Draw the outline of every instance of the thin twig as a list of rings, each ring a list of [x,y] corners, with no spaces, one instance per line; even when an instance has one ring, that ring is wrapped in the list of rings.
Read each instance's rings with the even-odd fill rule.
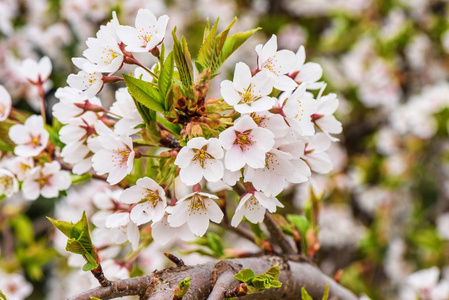
[[[285,255],[295,254],[296,252],[290,243],[287,237],[279,226],[273,219],[270,213],[266,212],[265,215],[264,222],[267,228],[270,233],[271,237],[279,246]]]

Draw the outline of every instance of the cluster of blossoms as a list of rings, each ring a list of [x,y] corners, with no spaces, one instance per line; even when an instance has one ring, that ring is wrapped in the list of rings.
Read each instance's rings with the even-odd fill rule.
[[[113,75],[126,64],[138,65],[133,74],[135,79],[148,84],[155,84],[162,68],[159,46],[163,42],[168,21],[167,15],[156,18],[150,10],[142,9],[137,12],[135,27],[120,25],[114,12],[112,20],[98,31],[95,38],[89,38],[86,43],[88,48],[83,52],[84,58],[74,58],[73,63],[82,70],[68,77],[68,87],[57,89],[56,96],[60,101],[53,108],[53,114],[63,125],[59,132],[59,140],[65,144],[60,154],[66,168],[79,175],[93,172],[98,176],[106,175],[105,180],[110,184],[124,187],[117,201],[99,204],[100,211],[92,217],[96,226],[110,230],[110,239],[119,244],[129,239],[134,251],[139,245],[139,226],[151,222],[152,234],[156,241],[166,243],[176,235],[185,240],[206,234],[210,222],[221,223],[224,208],[217,204],[218,196],[201,191],[205,180],[213,190],[229,188],[238,184],[244,186],[245,191],[241,197],[231,222],[231,226],[238,226],[244,217],[252,223],[262,223],[266,210],[273,212],[284,205],[275,197],[290,185],[307,181],[313,172],[324,174],[332,170],[332,163],[326,151],[343,128],[333,115],[339,103],[335,94],[323,95],[325,84],[319,81],[323,72],[318,64],[305,62],[305,49],[301,46],[296,54],[288,50],[277,50],[277,39],[274,34],[267,43],[256,47],[257,67],[253,72],[243,61],[236,64],[233,81],[225,80],[221,83],[222,100],[204,99],[202,105],[198,99],[194,108],[184,104],[193,99],[182,97],[174,100],[173,108],[163,118],[185,126],[176,142],[176,135],[162,126],[158,130],[165,135],[155,145],[149,137],[148,123],[144,120],[137,96],[124,87],[116,90],[116,101],[109,110],[103,107],[97,95],[106,83],[119,83],[124,79]],[[49,137],[41,117],[31,115],[24,124],[12,126],[8,134],[16,146],[10,170],[3,170],[3,192],[9,196],[18,190],[17,179],[23,180],[22,189],[25,198],[54,197],[71,185],[68,171],[62,171]],[[161,176],[148,176],[144,172],[130,180],[128,174],[135,174],[134,167],[137,159],[160,160],[169,160],[177,166],[168,176],[174,181],[179,169],[180,184],[193,188],[191,193],[176,200],[175,191],[169,189],[170,181],[159,180]],[[133,56],[140,52],[150,53],[161,61],[149,70]],[[155,155],[147,148],[155,146],[172,148]],[[207,122],[213,118],[220,124],[214,127]],[[208,114],[209,104],[219,108]]]

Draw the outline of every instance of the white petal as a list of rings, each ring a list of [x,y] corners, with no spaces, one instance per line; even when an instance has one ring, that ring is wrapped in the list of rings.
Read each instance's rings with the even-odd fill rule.
[[[249,86],[252,80],[251,79],[251,71],[249,67],[245,63],[241,62],[240,62],[236,64],[234,74],[233,82],[233,86],[235,90],[241,93],[245,92],[246,90]]]

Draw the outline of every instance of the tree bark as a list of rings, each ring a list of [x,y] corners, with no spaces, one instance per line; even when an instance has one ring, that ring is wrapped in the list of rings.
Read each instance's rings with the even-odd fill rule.
[[[268,290],[263,293],[248,295],[238,299],[298,299],[303,286],[314,299],[322,299],[325,285],[329,285],[329,299],[354,300],[358,299],[354,294],[324,274],[316,267],[309,263],[286,260],[278,256],[261,256],[257,257],[233,259],[211,262],[202,265],[174,267],[155,272],[150,276],[137,277],[113,282],[107,287],[98,287],[67,299],[71,300],[90,300],[90,296],[102,299],[110,299],[132,295],[145,295],[150,299],[172,299],[174,290],[180,281],[188,277],[192,278],[190,287],[183,300],[211,299],[215,300],[224,299],[224,292],[228,289],[234,288],[240,283],[231,276],[242,269],[251,268],[255,274],[263,273],[278,263],[281,271],[279,279],[283,284],[281,288]]]

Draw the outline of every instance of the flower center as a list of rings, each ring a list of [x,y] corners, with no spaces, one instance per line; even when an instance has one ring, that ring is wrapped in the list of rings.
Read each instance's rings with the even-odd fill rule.
[[[109,65],[119,54],[108,46],[106,46],[102,52],[104,54],[100,58],[103,62],[105,65]]]
[[[13,178],[9,176],[5,175],[0,177],[0,191],[3,192],[9,189],[13,186]]]
[[[144,196],[139,203],[146,202],[150,202],[154,209],[159,202],[159,195],[158,191],[155,191],[147,189],[144,195]]]
[[[191,200],[190,202],[189,209],[189,216],[193,213],[194,216],[197,213],[201,215],[203,211],[205,214],[206,208],[203,198],[202,197],[198,195],[194,195]]]
[[[41,189],[43,187],[46,185],[49,185],[50,184],[50,180],[49,180],[51,176],[52,175],[42,175],[41,173],[41,176],[35,180],[39,185]]]
[[[250,146],[254,144],[254,143],[251,139],[251,134],[250,136],[251,130],[246,130],[246,131],[238,133],[237,138],[234,143],[235,144],[239,145],[242,151],[246,151]]]
[[[127,164],[128,159],[131,152],[131,150],[126,148],[122,148],[124,149],[112,149],[113,154],[112,157],[112,162],[114,167],[118,166],[122,166],[126,164]]]
[[[193,150],[195,154],[192,160],[195,164],[198,162],[203,169],[205,168],[206,161],[209,159],[215,159],[206,151],[207,149],[207,144],[200,149],[191,149]]]

